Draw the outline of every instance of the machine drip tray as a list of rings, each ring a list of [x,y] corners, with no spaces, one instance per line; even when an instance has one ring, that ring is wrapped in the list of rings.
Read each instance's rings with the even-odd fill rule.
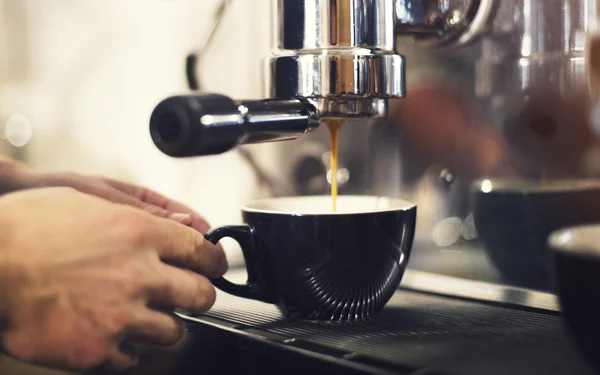
[[[237,340],[251,340],[253,345],[266,345],[273,351],[295,351],[317,360],[331,360],[365,372],[381,373],[470,375],[521,374],[574,374],[585,375],[594,373],[579,353],[567,333],[559,313],[551,310],[527,310],[403,289],[399,289],[381,313],[375,317],[361,322],[317,322],[285,319],[275,306],[255,301],[234,297],[219,291],[216,304],[210,312],[201,316],[181,315],[192,326],[209,326],[225,334],[238,336]],[[243,273],[229,272],[228,277],[234,280],[245,277]]]

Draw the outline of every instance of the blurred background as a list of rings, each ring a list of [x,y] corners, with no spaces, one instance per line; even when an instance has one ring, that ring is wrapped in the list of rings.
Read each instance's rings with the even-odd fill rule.
[[[135,0],[108,2],[100,0],[1,0],[0,5],[0,122],[3,134],[0,152],[19,159],[40,170],[69,170],[82,173],[103,175],[146,186],[184,202],[200,212],[215,226],[240,221],[239,206],[250,198],[261,195],[255,176],[248,168],[247,163],[234,151],[220,156],[177,160],[165,156],[152,144],[148,129],[149,116],[155,105],[169,95],[186,91],[185,57],[200,46],[210,31],[217,0]],[[209,48],[210,57],[200,67],[205,89],[239,98],[253,98],[261,96],[260,60],[269,50],[267,0],[235,2],[228,12],[222,27]],[[276,159],[271,157],[272,146],[250,148],[265,169],[271,168]]]
[[[600,84],[600,38],[591,36],[596,32],[597,6],[595,0],[496,0],[479,38],[457,48],[426,48],[405,35],[398,36],[397,51],[407,57],[407,98],[390,102],[389,119],[344,125],[340,137],[339,172],[332,177],[329,162],[329,136],[323,127],[294,141],[245,147],[216,156],[173,159],[161,153],[149,138],[149,117],[156,104],[166,97],[188,91],[185,66],[187,55],[201,49],[212,28],[221,0],[0,0],[0,151],[41,171],[69,171],[110,177],[141,185],[183,202],[204,215],[213,226],[241,223],[239,208],[249,200],[265,196],[289,194],[328,194],[331,178],[337,178],[341,194],[375,194],[400,197],[418,205],[417,231],[409,266],[412,270],[539,290],[552,291],[545,242],[548,232],[564,225],[600,221],[600,111],[597,102]],[[262,59],[270,53],[270,0],[231,0],[202,61],[195,66],[204,91],[224,94],[236,99],[263,98]],[[225,242],[231,264],[242,262],[236,244]],[[438,1],[439,8],[459,1]]]

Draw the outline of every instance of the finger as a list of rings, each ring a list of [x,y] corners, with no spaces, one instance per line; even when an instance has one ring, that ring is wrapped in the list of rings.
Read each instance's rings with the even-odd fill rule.
[[[103,181],[114,188],[128,195],[148,204],[173,212],[187,214],[191,215],[191,227],[205,234],[209,231],[210,227],[206,220],[193,210],[181,203],[170,199],[154,191],[138,186],[110,179],[103,178]]]
[[[163,308],[181,308],[189,311],[198,314],[208,311],[212,306],[216,299],[216,292],[211,282],[205,277],[188,270],[180,269],[170,265],[166,265],[161,268],[161,281],[149,291],[149,304]]]
[[[132,344],[126,342],[122,342],[119,346],[114,348],[107,360],[105,367],[110,371],[121,372],[136,366],[139,360],[139,356],[135,348]]]
[[[204,238],[204,236],[197,231],[188,227],[176,224],[169,220],[148,216],[150,224],[144,231],[143,241],[142,245],[156,248],[160,259],[170,264],[190,269],[210,278],[216,278],[222,276],[226,271],[228,266],[226,257],[222,248],[214,245]]]
[[[111,182],[103,178],[87,178],[74,174],[53,174],[45,178],[45,183],[51,186],[69,186],[84,193],[100,197],[115,203],[124,204],[138,208],[157,216],[171,219],[179,222],[185,225],[192,225],[192,218],[190,214],[185,212],[179,213],[145,202],[115,188]]]
[[[144,308],[136,315],[133,321],[126,330],[125,337],[128,341],[148,344],[158,346],[171,346],[176,344],[182,339],[184,332],[184,328],[182,320],[174,314],[146,308]]]
[[[140,200],[115,189],[114,189],[106,194],[111,198],[107,198],[116,203],[125,204],[145,211],[156,216],[173,220],[178,222],[187,226],[191,226],[192,222],[192,215],[180,212],[174,212],[157,206]]]

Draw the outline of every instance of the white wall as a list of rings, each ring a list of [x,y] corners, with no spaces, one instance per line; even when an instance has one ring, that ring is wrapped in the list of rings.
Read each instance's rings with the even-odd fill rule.
[[[147,186],[183,201],[200,211],[215,225],[239,221],[238,206],[258,194],[253,174],[235,152],[213,157],[186,159],[171,159],[160,153],[151,142],[148,131],[148,119],[154,105],[162,98],[185,90],[184,61],[186,54],[201,42],[210,29],[215,0],[0,0],[0,120],[18,112],[29,118],[33,127],[33,137],[27,148],[29,163],[42,170],[71,170],[93,174],[101,174]],[[208,89],[232,95],[237,99],[261,96],[260,59],[268,50],[268,23],[267,0],[235,0],[210,51],[210,59],[202,69]],[[273,152],[271,147],[254,147],[259,159],[273,167]]]

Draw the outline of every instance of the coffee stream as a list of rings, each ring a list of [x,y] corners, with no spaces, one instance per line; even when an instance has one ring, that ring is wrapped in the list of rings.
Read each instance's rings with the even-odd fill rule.
[[[338,158],[338,143],[340,128],[343,123],[343,120],[333,119],[329,119],[327,120],[323,120],[329,130],[330,135],[331,153],[331,194],[334,213],[337,209],[337,180]]]

